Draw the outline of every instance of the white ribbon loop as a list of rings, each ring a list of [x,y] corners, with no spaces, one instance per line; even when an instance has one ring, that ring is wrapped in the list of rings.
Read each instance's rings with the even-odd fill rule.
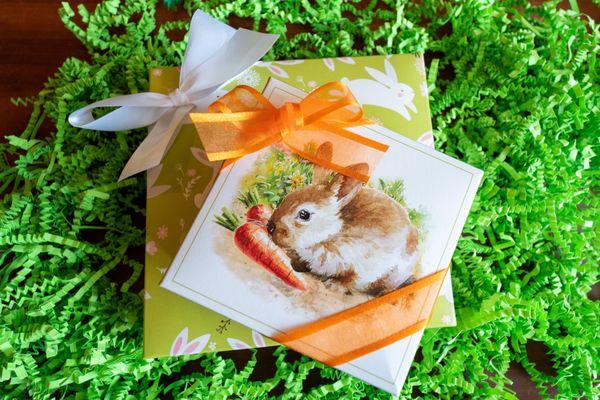
[[[199,112],[206,112],[207,108],[219,95],[220,88],[257,62],[272,46],[279,35],[265,34],[242,29],[235,30],[199,10],[194,13],[190,26],[188,43],[181,69],[179,87],[167,95],[149,92],[120,96],[99,101],[82,108],[69,115],[69,123],[76,127],[104,131],[117,131],[135,129],[154,124],[146,137],[130,158],[120,176],[120,180],[158,165],[169,148],[188,113],[195,109]],[[97,119],[93,117],[92,110],[104,107],[120,107]]]

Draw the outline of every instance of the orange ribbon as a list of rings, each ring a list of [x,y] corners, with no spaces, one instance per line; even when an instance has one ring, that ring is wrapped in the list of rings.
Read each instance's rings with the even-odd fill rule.
[[[373,172],[388,146],[351,132],[346,128],[373,123],[363,117],[363,110],[348,88],[340,82],[330,82],[316,89],[299,103],[286,103],[278,109],[253,88],[246,86],[238,86],[209,106],[210,113],[190,113],[190,117],[196,128],[209,160],[213,161],[237,158],[244,156],[281,141],[292,151],[311,162],[364,182],[368,181],[370,173],[344,168],[352,164],[365,163],[369,166],[368,171]],[[328,140],[333,146],[333,156],[331,160],[319,158],[316,153],[317,146]]]
[[[310,357],[330,366],[337,366],[382,348],[417,332],[425,328],[440,290],[448,268],[446,268],[399,289],[349,309],[278,335],[272,339]]]

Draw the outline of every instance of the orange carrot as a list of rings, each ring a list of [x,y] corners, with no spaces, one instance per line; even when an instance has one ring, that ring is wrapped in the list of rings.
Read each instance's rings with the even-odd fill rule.
[[[257,204],[248,209],[246,216],[246,221],[251,222],[256,222],[262,225],[266,225],[271,216],[273,211],[270,206],[263,204]]]
[[[300,290],[306,290],[305,283],[295,273],[291,266],[290,260],[285,252],[271,240],[265,227],[253,222],[246,222],[235,230],[234,235],[234,243],[245,255],[276,276],[288,285]]]

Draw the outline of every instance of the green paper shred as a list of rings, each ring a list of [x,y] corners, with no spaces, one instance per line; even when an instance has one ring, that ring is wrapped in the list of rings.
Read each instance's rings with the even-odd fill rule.
[[[232,16],[248,20],[254,28],[283,35],[266,59],[288,59],[412,52],[425,53],[429,66],[428,84],[437,146],[444,152],[485,170],[484,179],[453,259],[453,280],[458,316],[457,328],[425,331],[419,355],[402,389],[402,398],[517,398],[507,374],[510,365],[521,364],[543,398],[599,398],[599,307],[586,296],[598,279],[598,128],[597,25],[570,0],[571,9],[559,9],[557,0],[534,6],[523,0],[492,2],[487,0],[410,2],[382,1],[361,2],[335,0],[226,2],[185,0],[180,6],[189,14],[199,7],[225,22]],[[261,367],[254,350],[247,362],[237,366],[224,354],[145,360],[141,358],[142,334],[141,259],[133,255],[144,246],[144,180],[141,175],[115,184],[123,165],[146,133],[144,129],[113,133],[82,130],[69,126],[66,116],[75,109],[109,96],[147,91],[149,68],[180,64],[186,42],[171,39],[171,31],[188,30],[189,20],[161,23],[156,20],[155,0],[105,0],[97,6],[61,4],[60,16],[65,25],[89,50],[90,62],[68,58],[37,96],[13,100],[13,105],[31,107],[31,118],[20,135],[7,136],[0,146],[0,394],[3,399],[140,399],[180,398],[387,399],[391,396],[343,373],[281,348],[274,350],[274,374],[260,381],[253,373]],[[544,346],[552,371],[541,370],[527,350],[536,343]],[[37,133],[44,120],[54,127],[46,137]]]

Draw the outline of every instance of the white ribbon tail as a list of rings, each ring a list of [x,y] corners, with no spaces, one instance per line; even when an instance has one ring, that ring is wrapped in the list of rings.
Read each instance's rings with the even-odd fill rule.
[[[188,42],[181,67],[180,80],[180,85],[189,72],[209,58],[229,41],[237,30],[219,21],[198,9],[194,13],[191,21]]]
[[[182,78],[180,88],[186,92],[190,98],[200,98],[209,94],[219,87],[232,80],[247,69],[251,67],[265,55],[277,40],[278,35],[261,33],[239,28],[226,44],[218,49],[211,57],[190,71]]]
[[[140,172],[144,171],[159,165],[162,159],[172,143],[184,120],[188,113],[193,109],[192,105],[172,109],[158,120],[150,130],[147,136],[135,151],[123,169],[119,178],[120,181]]]
[[[155,122],[166,112],[173,107],[172,103],[169,96],[157,93],[146,92],[142,93],[120,96],[99,101],[75,111],[69,115],[68,119],[70,124],[76,127],[95,130],[106,131],[117,131],[141,128],[150,125]],[[105,107],[119,107],[119,108],[95,120],[91,111],[95,109]]]

